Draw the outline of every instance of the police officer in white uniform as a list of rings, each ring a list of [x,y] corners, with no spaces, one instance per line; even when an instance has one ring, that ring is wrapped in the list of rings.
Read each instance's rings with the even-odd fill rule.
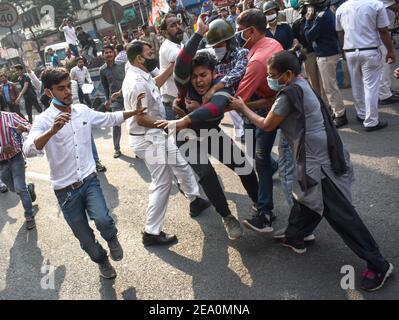
[[[378,112],[378,96],[379,86],[382,70],[382,53],[379,49],[382,41],[387,50],[385,58],[388,63],[393,63],[395,60],[395,55],[388,28],[389,22],[387,13],[382,2],[378,0],[348,0],[337,9],[336,16],[336,27],[341,45],[345,53],[352,84],[352,93],[354,98],[358,121],[363,122],[366,131],[372,131],[382,129],[389,124],[385,121],[379,121]]]
[[[379,105],[385,105],[399,102],[399,96],[392,93],[391,88],[391,74],[392,72],[390,64],[385,61],[384,57],[387,53],[386,47],[381,44],[380,49],[383,55],[382,64],[383,64],[383,68],[379,90]],[[395,20],[397,11],[396,0],[379,0],[382,1],[387,12],[390,24],[389,28],[393,27]]]
[[[152,78],[150,73],[157,64],[154,53],[149,44],[142,41],[136,41],[128,45],[127,52],[131,66],[128,70],[122,88],[125,106],[126,110],[135,110],[138,104],[142,104],[143,109],[147,109],[146,114],[132,119],[128,124],[128,130],[130,137],[130,141],[135,153],[144,160],[151,175],[152,183],[150,188],[149,203],[147,210],[147,220],[143,237],[144,246],[169,244],[177,241],[176,236],[167,234],[162,231],[170,193],[174,178],[178,181],[180,188],[190,201],[190,214],[193,218],[210,206],[209,202],[201,198],[198,185],[193,171],[182,155],[172,139],[165,134],[162,129],[157,128],[154,124],[157,120],[165,119],[165,110],[163,105],[159,88],[172,73],[173,64],[157,77]]]

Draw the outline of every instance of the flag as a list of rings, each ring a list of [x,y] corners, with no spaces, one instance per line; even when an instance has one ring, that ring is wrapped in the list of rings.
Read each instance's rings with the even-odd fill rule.
[[[153,0],[152,3],[152,11],[149,18],[149,23],[157,28],[158,28],[161,22],[161,20],[164,14],[166,14],[170,9],[167,0]]]

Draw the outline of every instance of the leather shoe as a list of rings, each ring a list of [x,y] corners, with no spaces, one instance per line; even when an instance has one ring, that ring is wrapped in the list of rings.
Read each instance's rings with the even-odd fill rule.
[[[369,127],[365,127],[365,131],[368,132],[379,130],[384,128],[388,126],[388,122],[384,121],[379,121],[379,123],[375,126]]]
[[[143,242],[144,246],[159,245],[168,245],[177,242],[177,238],[176,235],[167,234],[161,231],[159,235],[152,235],[145,232],[143,234]]]
[[[208,201],[199,197],[198,196],[195,200],[190,203],[190,215],[192,218],[196,217],[202,213],[204,211],[211,206],[211,203]]]
[[[399,96],[394,94],[392,96],[388,98],[383,100],[379,100],[379,104],[381,105],[385,105],[397,103],[399,102]]]
[[[336,128],[339,128],[349,123],[348,122],[348,121],[345,113],[343,116],[339,117],[335,117],[335,119],[333,121]]]

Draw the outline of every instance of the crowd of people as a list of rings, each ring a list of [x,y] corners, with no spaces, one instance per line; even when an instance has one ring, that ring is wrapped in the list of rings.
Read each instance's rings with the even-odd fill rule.
[[[49,163],[51,183],[65,219],[82,248],[99,267],[101,276],[114,279],[116,272],[108,258],[107,252],[95,238],[87,217],[93,220],[109,248],[111,258],[116,261],[123,259],[123,249],[118,240],[118,231],[107,207],[97,174],[106,170],[99,159],[92,133],[93,127],[113,127],[114,159],[121,156],[121,124],[126,121],[130,145],[137,156],[144,161],[151,175],[146,221],[142,241],[145,246],[173,244],[178,236],[163,231],[171,188],[175,183],[189,201],[190,216],[194,218],[212,205],[220,216],[228,237],[233,241],[243,235],[242,225],[255,232],[270,233],[282,245],[300,254],[306,253],[307,243],[315,241],[314,231],[324,217],[351,250],[367,263],[360,288],[370,291],[381,289],[394,267],[384,258],[377,244],[352,204],[353,170],[349,154],[340,137],[338,129],[350,123],[336,77],[337,64],[344,59],[348,68],[357,120],[370,132],[385,128],[389,124],[379,117],[378,105],[399,102],[390,87],[391,65],[396,59],[390,31],[397,14],[399,0],[336,0],[244,1],[219,9],[210,1],[204,1],[197,21],[173,0],[169,0],[170,12],[164,15],[156,33],[147,25],[123,35],[123,43],[119,43],[116,36],[104,38],[102,53],[104,64],[99,70],[105,97],[106,113],[93,110],[90,96],[84,87],[92,82],[82,50],[92,55],[94,47],[81,28],[75,30],[67,19],[60,28],[64,33],[77,65],[70,70],[60,67],[56,58],[52,59],[53,68],[47,68],[37,77],[20,65],[15,66],[21,91],[1,73],[0,163],[2,192],[8,188],[20,196],[29,230],[35,227],[33,206],[36,196],[33,185],[25,182],[25,158],[46,154]],[[240,221],[233,215],[209,155],[237,174],[252,204],[253,218]],[[290,212],[287,228],[274,231],[273,175],[278,172]],[[230,138],[219,125],[227,111],[235,127],[235,138]],[[33,119],[32,106],[40,113],[42,109],[38,102],[39,92],[45,110]],[[18,102],[24,97],[28,121],[21,112]],[[271,150],[278,136],[278,159],[274,159]],[[78,41],[83,49],[78,52]]]

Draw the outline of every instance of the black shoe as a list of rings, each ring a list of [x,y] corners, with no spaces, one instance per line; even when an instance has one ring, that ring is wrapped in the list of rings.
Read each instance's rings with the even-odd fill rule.
[[[109,260],[107,256],[107,258],[106,261],[102,263],[98,264],[101,277],[105,278],[106,279],[112,279],[116,278],[117,275],[115,270],[112,265],[111,265]]]
[[[357,115],[356,114],[356,119],[359,123],[363,123],[364,121],[365,120],[361,118]]]
[[[177,239],[176,235],[170,235],[163,232],[162,232],[158,235],[152,235],[145,232],[143,234],[143,242],[144,246],[159,245],[167,245],[178,242],[177,241]]]
[[[279,241],[285,238],[285,233],[286,229],[285,228],[277,231],[273,234],[273,238]],[[304,237],[304,239],[303,239],[306,245],[307,244],[314,243],[315,239],[316,239],[313,233],[310,234]]]
[[[253,212],[252,216],[253,218],[257,216],[259,213],[259,211],[256,204],[253,204],[252,207]],[[269,215],[271,222],[274,222],[277,218],[277,216],[272,212],[268,212],[267,214]]]
[[[383,100],[379,100],[379,104],[381,105],[385,105],[397,103],[399,102],[399,96],[396,95],[392,95],[392,96],[388,98]]]
[[[385,267],[384,272],[380,273],[376,273],[375,271],[370,269],[366,269],[362,274],[362,280],[361,289],[365,290],[366,291],[375,291],[379,289],[383,286],[385,282],[392,272],[394,268],[392,264],[385,261]]]
[[[122,154],[120,150],[115,150],[113,156],[113,158],[119,158]]]
[[[195,200],[190,203],[190,215],[192,218],[196,217],[202,213],[205,210],[211,206],[211,204],[210,202],[199,197],[198,196]]]
[[[0,193],[7,193],[9,191],[6,185],[4,184],[0,186]]]
[[[280,239],[279,240],[280,244],[285,247],[287,247],[293,250],[295,253],[302,254],[306,252],[306,249],[304,241],[294,242],[285,237]]]
[[[348,122],[348,121],[345,113],[343,116],[339,117],[335,117],[335,119],[333,121],[336,128],[339,128],[349,123]]]
[[[35,228],[36,227],[35,220],[34,216],[30,216],[32,217],[27,217],[26,219],[26,223],[25,225],[27,230],[31,230]]]
[[[388,126],[388,122],[384,121],[379,121],[379,122],[376,126],[370,127],[365,127],[365,130],[366,132],[370,132],[382,129]]]
[[[28,183],[30,184],[27,184],[28,191],[30,195],[32,202],[35,202],[37,198],[35,191],[35,187],[33,183]]]
[[[272,222],[270,220],[270,215],[264,214],[265,213],[260,213],[255,217],[251,219],[242,221],[243,225],[250,229],[263,233],[266,233],[273,232]]]
[[[110,255],[113,261],[119,261],[123,259],[124,252],[118,240],[117,236],[114,236],[116,237],[112,240],[108,242],[108,246],[110,250]]]
[[[107,169],[106,168],[100,161],[97,161],[96,164],[96,171],[99,172],[106,172]]]

